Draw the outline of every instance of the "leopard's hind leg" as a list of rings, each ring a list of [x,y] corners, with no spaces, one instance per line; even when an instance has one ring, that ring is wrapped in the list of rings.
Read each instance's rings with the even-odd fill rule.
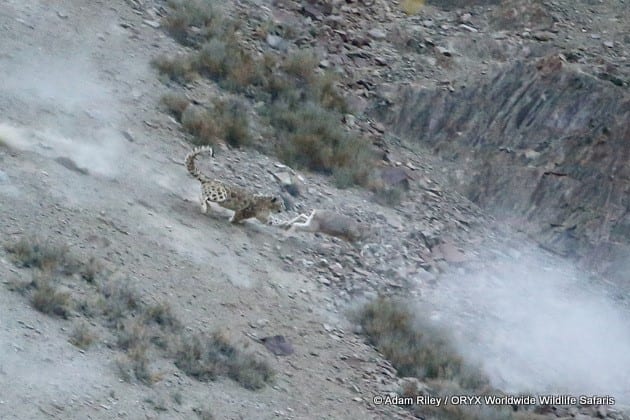
[[[207,214],[208,210],[208,203],[206,198],[203,193],[202,193],[200,197],[201,212],[204,214]]]

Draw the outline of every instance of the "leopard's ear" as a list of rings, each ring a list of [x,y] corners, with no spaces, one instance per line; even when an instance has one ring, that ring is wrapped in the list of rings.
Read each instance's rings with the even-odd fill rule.
[[[271,202],[274,203],[278,201],[278,198],[274,196],[271,198]]]

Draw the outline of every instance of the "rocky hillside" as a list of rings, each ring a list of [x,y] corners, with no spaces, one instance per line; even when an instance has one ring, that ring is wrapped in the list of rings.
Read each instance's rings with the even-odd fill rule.
[[[0,418],[177,418],[484,419],[626,418],[628,373],[618,367],[630,364],[627,295],[621,287],[627,279],[628,202],[628,11],[623,1],[251,0],[224,2],[207,0],[0,1],[0,114]],[[182,161],[195,142],[215,145],[216,155],[199,157],[201,171],[235,186],[284,198],[288,218],[320,208],[366,228],[367,236],[354,244],[321,232],[292,232],[253,221],[232,226],[221,211],[199,212],[199,183],[188,175]],[[434,397],[557,392],[614,394],[617,404],[600,400],[574,404],[502,405],[498,407],[381,404],[378,397],[419,396]],[[610,276],[584,276],[574,268],[576,258]]]
[[[627,256],[630,251],[630,214],[628,205],[630,173],[630,96],[627,89],[596,78],[556,54],[535,61],[506,64],[478,82],[452,93],[436,90],[403,88],[395,107],[385,117],[390,125],[400,136],[420,143],[444,158],[452,172],[450,177],[467,197],[528,233],[544,247],[565,256],[579,259],[591,267],[602,269],[627,286]]]

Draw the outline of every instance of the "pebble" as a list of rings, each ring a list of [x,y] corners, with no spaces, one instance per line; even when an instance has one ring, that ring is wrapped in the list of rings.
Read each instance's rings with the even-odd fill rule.
[[[386,34],[383,30],[379,29],[370,29],[372,30],[368,31],[368,35],[374,39],[378,40],[382,40],[386,38]]]

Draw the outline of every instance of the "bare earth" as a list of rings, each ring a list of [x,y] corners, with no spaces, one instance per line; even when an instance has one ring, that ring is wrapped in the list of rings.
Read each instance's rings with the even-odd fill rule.
[[[360,339],[351,336],[341,340],[324,330],[323,325],[342,326],[344,318],[326,308],[326,291],[297,273],[287,273],[278,257],[276,239],[270,232],[230,226],[225,219],[204,217],[198,210],[198,184],[189,178],[180,162],[187,151],[175,126],[156,106],[165,90],[148,64],[151,58],[174,47],[172,41],[161,32],[142,23],[142,18],[123,2],[31,2],[11,1],[0,4],[0,24],[3,34],[0,46],[2,137],[11,139],[10,149],[0,151],[0,230],[3,241],[12,241],[24,233],[41,235],[71,244],[74,252],[94,254],[130,276],[146,301],[161,300],[168,302],[191,329],[210,330],[222,327],[269,359],[279,374],[274,386],[252,394],[227,379],[209,385],[190,380],[173,366],[165,368],[164,379],[151,388],[121,382],[113,366],[114,353],[102,344],[83,353],[67,342],[68,325],[34,311],[25,300],[4,289],[0,294],[0,419],[49,418],[191,418],[193,408],[206,408],[223,418],[348,418],[372,416],[364,402],[353,399],[366,396],[361,379],[362,369],[375,354]],[[290,337],[297,351],[291,359],[277,359],[241,333],[257,323],[265,330]],[[0,254],[0,277],[4,282],[29,274],[12,266],[3,250]],[[70,169],[54,160],[63,156],[89,171],[89,176]],[[353,356],[360,360],[352,370],[339,356]],[[183,394],[183,403],[177,406],[170,396],[177,391]],[[161,400],[169,409],[162,413],[154,408]]]
[[[344,255],[359,255],[345,243],[304,233],[286,241],[281,232],[254,222],[232,227],[222,215],[201,215],[198,202],[199,186],[186,172],[181,160],[190,148],[176,122],[158,108],[159,99],[167,90],[148,63],[158,55],[182,48],[151,23],[160,19],[136,12],[131,2],[62,0],[56,2],[7,0],[0,3],[0,137],[6,145],[0,145],[0,238],[5,245],[25,235],[37,235],[68,244],[72,252],[82,257],[97,256],[116,277],[129,281],[145,302],[166,301],[191,331],[225,330],[231,338],[270,363],[277,374],[274,383],[259,391],[249,391],[227,378],[205,384],[188,377],[167,360],[154,360],[151,367],[162,378],[151,386],[121,380],[114,364],[120,353],[101,341],[84,352],[67,342],[73,321],[55,319],[34,310],[25,298],[0,285],[0,419],[192,418],[199,409],[207,409],[220,419],[301,419],[412,418],[403,408],[372,405],[372,397],[397,381],[388,364],[354,330],[344,311],[381,290],[375,286],[360,290],[316,269],[323,254],[345,266]],[[414,222],[428,227],[413,216],[425,208],[409,203],[399,211],[367,202],[365,191],[338,192],[317,175],[303,174],[316,198],[305,204],[304,212],[313,207],[361,208],[365,215],[382,223],[382,230],[408,235]],[[459,196],[442,191],[437,183],[428,183],[434,191],[421,205],[434,210],[433,223],[459,231],[473,250],[502,237],[478,209]],[[223,152],[233,168],[242,165],[257,171],[257,183],[274,191],[280,188],[268,172],[278,162],[254,152]],[[294,355],[277,358],[248,336],[284,335],[293,343]],[[4,248],[0,249],[0,282],[29,279],[30,270],[15,268]],[[440,259],[454,263],[480,255],[444,245]],[[400,270],[383,289],[398,289],[397,276],[411,278],[416,272]],[[433,193],[451,206],[433,208],[429,198]],[[418,278],[418,287],[434,282],[434,275]],[[384,260],[396,267],[398,257],[379,256]],[[219,170],[231,177],[225,162],[217,162]],[[449,299],[436,291],[434,298],[440,303]],[[434,169],[426,159],[418,167]],[[360,269],[352,275],[372,278]]]

